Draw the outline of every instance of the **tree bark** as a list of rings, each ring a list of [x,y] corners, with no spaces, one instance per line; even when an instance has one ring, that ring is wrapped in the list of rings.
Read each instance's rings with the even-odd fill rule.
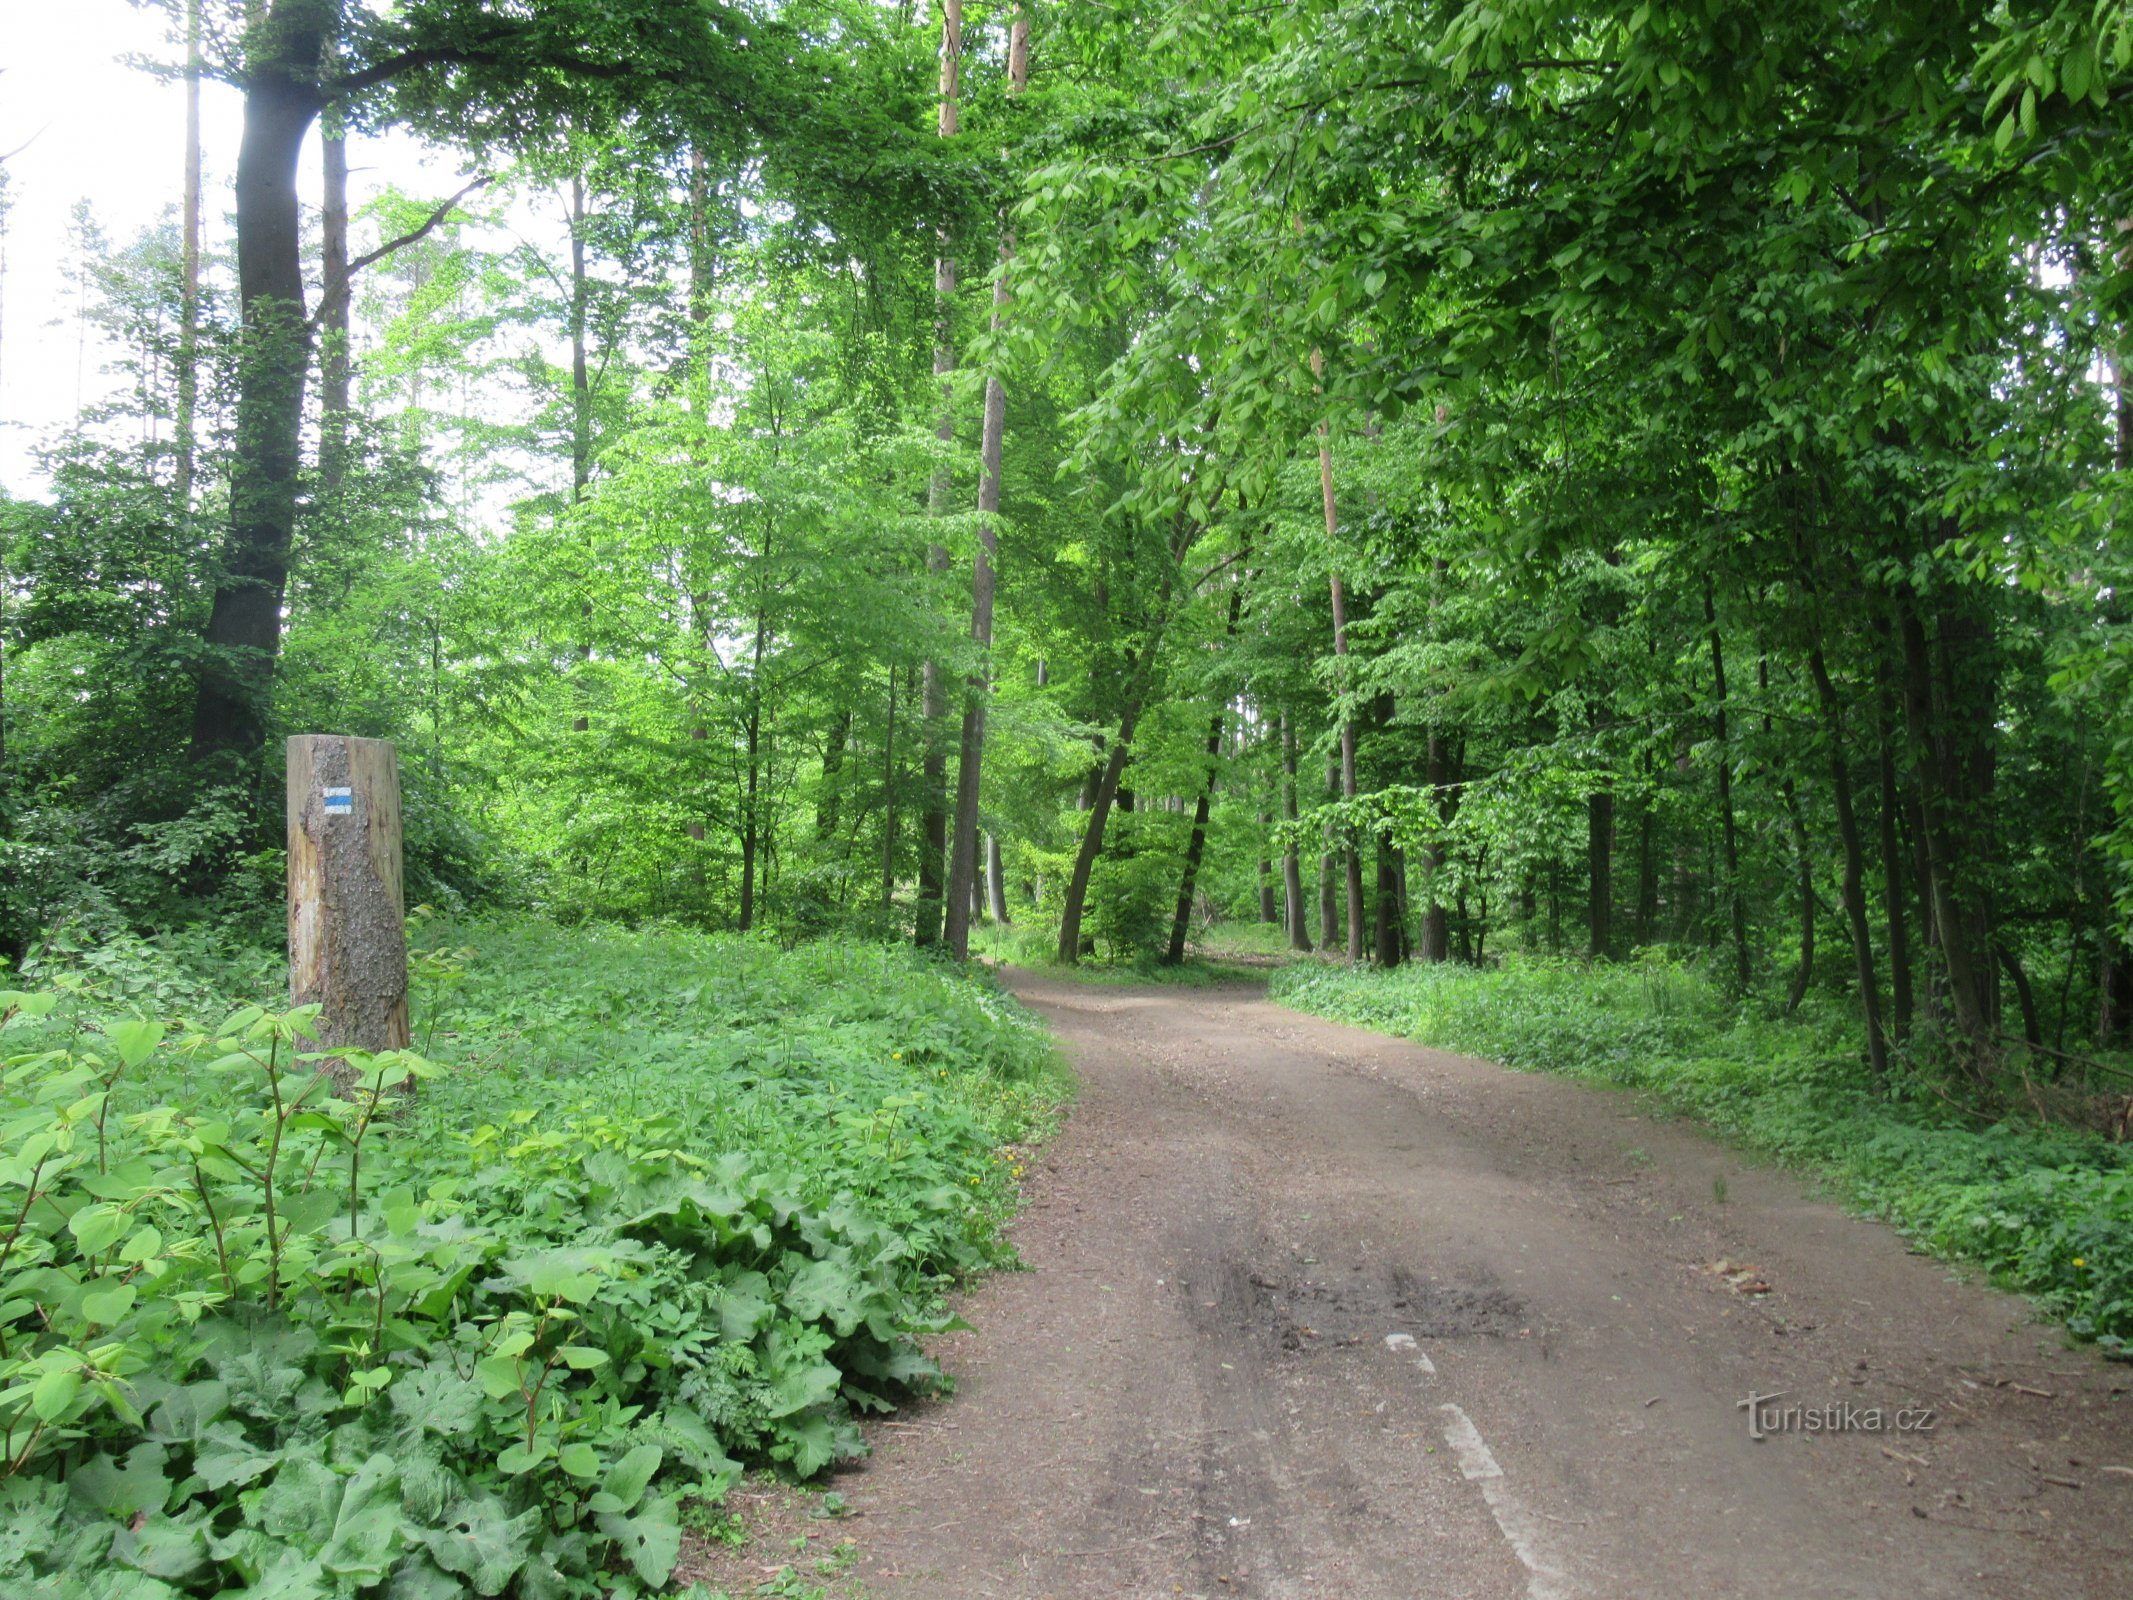
[[[937,942],[941,934],[949,833],[946,790],[945,726],[947,699],[940,663],[929,659],[922,666],[921,701],[922,781],[917,902],[913,940],[923,947]],[[956,363],[951,316],[958,274],[947,230],[936,231],[935,289],[936,329],[933,368],[942,401],[935,434],[944,447],[953,445],[955,434],[951,381]],[[937,136],[946,140],[958,133],[963,19],[962,0],[942,0]],[[946,514],[953,482],[944,466],[934,472],[929,485],[929,511],[937,516]],[[927,551],[928,570],[945,575],[950,565],[949,551],[935,543]]]
[[[1905,603],[1899,618],[1905,658],[1905,701],[1919,777],[1922,832],[1935,931],[1947,1001],[1958,1033],[1976,1057],[1989,1052],[1991,1020],[1980,963],[1991,960],[1989,940],[1979,942],[1977,905],[1958,884],[1958,873],[1975,869],[1960,841],[1976,826],[1976,818],[1957,819],[1956,809],[1970,810],[1982,797],[1970,793],[1961,753],[1964,736],[1951,725],[1956,711],[1946,689],[1946,674],[1936,671],[1934,643],[1928,639],[1916,603]],[[1942,616],[1943,631],[1951,626],[1951,618]]]
[[[1588,797],[1588,914],[1590,958],[1595,961],[1605,960],[1612,955],[1612,856],[1614,797],[1611,789],[1594,790]]]
[[[1282,752],[1282,801],[1284,821],[1289,824],[1282,865],[1288,938],[1292,948],[1307,953],[1311,947],[1303,896],[1299,848],[1294,827],[1298,819],[1296,750],[1293,731],[1284,713],[1278,721]]]
[[[1422,846],[1421,864],[1426,898],[1418,956],[1424,964],[1443,964],[1450,957],[1450,937],[1448,913],[1440,895],[1440,878],[1447,858],[1441,835],[1434,830]],[[1444,824],[1447,776],[1446,753],[1441,731],[1432,725],[1427,738],[1425,776],[1436,806],[1439,826]]]
[[[989,830],[985,836],[985,851],[986,859],[985,886],[992,919],[1001,926],[1008,926],[1011,921],[1005,893],[1003,859],[998,836]]]
[[[1340,939],[1336,899],[1335,877],[1337,858],[1332,846],[1334,841],[1332,825],[1328,822],[1323,830],[1326,849],[1321,852],[1319,870],[1320,945],[1330,952]],[[1339,776],[1337,763],[1329,758],[1325,789],[1329,796],[1337,796],[1339,791]]]
[[[1161,962],[1175,967],[1183,962],[1191,914],[1205,842],[1221,747],[1224,719],[1223,709],[1218,708],[1211,718],[1206,743],[1207,776],[1197,798],[1168,944]]]
[[[1841,701],[1828,670],[1819,640],[1810,647],[1809,664],[1823,715],[1834,798],[1844,859],[1842,898],[1854,952],[1870,1069],[1877,1083],[1885,1079],[1888,1066],[1877,976],[1864,895],[1864,851],[1855,812],[1849,758],[1845,747]]]
[[[329,497],[339,490],[345,477],[352,371],[348,229],[347,132],[344,119],[330,109],[322,120],[321,298],[317,316],[321,335],[319,468],[322,487]]]
[[[897,694],[897,673],[893,666],[888,673],[886,721],[883,768],[884,810],[884,835],[882,859],[882,908],[886,911],[893,908],[895,847],[898,818],[895,748]]]
[[[396,752],[390,742],[325,735],[291,737],[287,747],[287,913],[292,1005],[320,1005],[316,1038],[321,1049],[405,1050],[410,1042],[407,963],[403,921],[401,816]]]
[[[322,106],[316,80],[326,41],[327,7],[277,5],[267,24],[247,31],[246,42],[261,52],[245,63],[244,125],[235,188],[240,315],[235,442],[230,473],[230,526],[221,550],[193,719],[191,750],[195,761],[229,758],[250,763],[263,749],[298,503],[301,423],[312,341],[304,307],[296,172],[304,138]]]
[[[1728,733],[1728,696],[1723,653],[1711,583],[1707,576],[1704,596],[1706,624],[1714,676],[1714,731],[1718,752],[1718,791],[1721,813],[1723,858],[1735,961],[1735,981],[1740,992],[1745,993],[1751,981],[1746,909],[1739,878],[1740,869],[1736,822],[1732,791],[1732,757]]]
[[[1891,968],[1892,1038],[1898,1045],[1908,1039],[1913,1024],[1914,1002],[1907,923],[1903,907],[1905,870],[1899,841],[1898,820],[1903,802],[1897,765],[1895,722],[1890,662],[1892,642],[1886,615],[1876,617],[1875,629],[1881,649],[1877,663],[1875,707],[1879,801],[1878,831],[1882,865],[1883,908]]]
[[[1330,424],[1322,420],[1318,427],[1318,448],[1323,514],[1329,557],[1329,579],[1335,653],[1340,665],[1340,767],[1342,800],[1352,802],[1357,798],[1355,721],[1347,704],[1348,649],[1344,589],[1338,566],[1338,519],[1330,447]],[[1364,895],[1360,856],[1352,822],[1343,830],[1347,896],[1347,952],[1350,963],[1360,963],[1364,955]],[[1322,350],[1314,349],[1310,360],[1314,376],[1322,379],[1324,367]]]
[[[201,0],[186,0],[185,132],[184,137],[179,346],[176,378],[174,494],[181,522],[190,529],[197,455],[198,345],[201,278],[202,214],[202,164],[200,119],[201,49]]]
[[[946,906],[946,942],[958,961],[968,957],[969,906],[977,878],[978,813],[990,675],[982,672],[966,683]],[[972,580],[971,639],[984,657],[992,643],[997,545],[996,521],[1000,507],[1005,408],[1004,388],[996,370],[987,374],[982,425],[978,541]],[[1009,96],[1016,99],[1026,89],[1028,65],[1028,19],[1019,5],[1010,26]],[[999,273],[996,279],[990,327],[997,337],[1010,301],[1008,270],[1014,258],[1014,236],[1003,220]]]

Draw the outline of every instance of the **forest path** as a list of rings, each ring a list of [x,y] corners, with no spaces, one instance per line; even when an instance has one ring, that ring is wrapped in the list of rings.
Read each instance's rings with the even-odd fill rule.
[[[1096,988],[1014,971],[1010,985],[1055,1027],[1084,1085],[1072,1118],[1036,1166],[1017,1240],[1031,1271],[993,1277],[964,1308],[976,1330],[943,1342],[957,1397],[871,1429],[877,1454],[841,1480],[860,1554],[851,1576],[869,1597],[1327,1597],[2020,1596],[2125,1596],[2133,1540],[2133,1370],[2066,1347],[2016,1300],[1973,1285],[1681,1123],[1652,1120],[1628,1098],[1461,1058],[1287,1012],[1247,985],[1208,990]],[[1932,1409],[1931,1431],[1749,1436],[1743,1398],[1777,1391],[1791,1404]]]

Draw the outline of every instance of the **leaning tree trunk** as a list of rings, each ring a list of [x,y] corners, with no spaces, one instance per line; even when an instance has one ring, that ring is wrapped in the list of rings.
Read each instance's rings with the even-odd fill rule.
[[[196,761],[230,757],[249,765],[263,748],[298,506],[301,431],[311,343],[303,296],[297,168],[303,142],[322,105],[316,81],[326,41],[327,7],[277,8],[273,27],[252,28],[246,42],[262,41],[260,58],[246,62],[244,125],[235,188],[240,324],[237,357],[236,431],[229,481],[230,518],[203,640],[206,647],[195,702],[191,748]]]
[[[1206,748],[1207,775],[1197,799],[1170,936],[1163,963],[1174,966],[1182,963],[1200,866],[1203,857],[1212,800],[1220,767],[1226,708],[1218,704],[1210,719]],[[1234,639],[1241,615],[1242,585],[1232,588],[1224,637],[1225,644]]]
[[[945,941],[958,960],[967,959],[971,906],[976,899],[979,800],[989,681],[982,671],[966,685],[946,903]],[[982,428],[978,544],[973,567],[971,637],[981,654],[989,651],[992,639],[997,545],[996,522],[1000,504],[1005,411],[1004,388],[996,371],[987,374]],[[1019,6],[1010,27],[1009,97],[1019,97],[1026,87],[1028,71],[1028,20]],[[1000,247],[1001,269],[995,283],[990,330],[997,336],[1010,299],[1008,272],[1015,251],[1012,229],[1003,229]]]

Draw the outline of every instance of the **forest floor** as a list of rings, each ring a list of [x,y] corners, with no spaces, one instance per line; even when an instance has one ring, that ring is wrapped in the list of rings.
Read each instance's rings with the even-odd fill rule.
[[[1010,987],[1052,1023],[1084,1085],[1075,1114],[1035,1165],[1016,1239],[1030,1270],[988,1279],[962,1307],[974,1329],[939,1342],[958,1395],[872,1427],[874,1457],[835,1482],[849,1514],[811,1523],[801,1495],[764,1495],[742,1510],[760,1537],[699,1570],[712,1584],[771,1592],[955,1600],[1185,1596],[1846,1596],[2120,1597],[2133,1562],[2133,1369],[2068,1346],[2016,1299],[1973,1284],[1681,1121],[1655,1118],[1630,1096],[1502,1068],[1303,1016],[1270,1003],[1256,986],[1109,988],[1012,971]],[[1748,1396],[1782,1407],[1849,1408],[1853,1431],[1749,1433]]]

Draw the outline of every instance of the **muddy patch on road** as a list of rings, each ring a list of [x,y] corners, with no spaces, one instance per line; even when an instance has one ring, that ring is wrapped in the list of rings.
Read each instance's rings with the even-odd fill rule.
[[[1192,1323],[1211,1337],[1234,1339],[1241,1336],[1270,1350],[1298,1354],[1376,1343],[1389,1333],[1402,1332],[1424,1339],[1515,1336],[1528,1331],[1527,1310],[1518,1298],[1494,1282],[1419,1277],[1403,1269],[1353,1269],[1303,1276],[1231,1261],[1180,1285]]]

